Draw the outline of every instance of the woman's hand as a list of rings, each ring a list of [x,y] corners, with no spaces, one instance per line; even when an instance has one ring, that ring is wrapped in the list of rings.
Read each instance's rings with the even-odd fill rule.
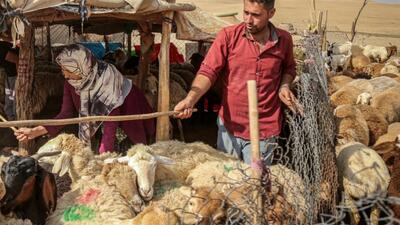
[[[41,126],[36,126],[38,127],[30,128],[21,128],[14,132],[14,134],[16,137],[18,141],[25,141],[34,139],[37,137],[48,133],[48,132],[45,127]]]
[[[193,110],[194,104],[192,100],[189,98],[187,97],[181,101],[175,106],[174,111],[179,112],[175,117],[181,119],[186,119],[190,117],[191,117]]]

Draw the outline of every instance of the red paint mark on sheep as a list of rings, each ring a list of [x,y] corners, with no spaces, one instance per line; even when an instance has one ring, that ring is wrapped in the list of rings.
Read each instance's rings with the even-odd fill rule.
[[[81,196],[76,199],[76,202],[80,204],[88,204],[95,201],[99,196],[101,192],[100,190],[91,188],[88,190]]]

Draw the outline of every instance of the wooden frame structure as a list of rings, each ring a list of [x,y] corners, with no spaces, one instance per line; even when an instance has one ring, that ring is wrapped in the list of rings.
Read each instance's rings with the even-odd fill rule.
[[[25,26],[24,36],[20,40],[20,52],[18,70],[18,74],[16,84],[16,96],[17,120],[28,120],[33,119],[32,109],[34,102],[30,99],[30,95],[33,91],[34,67],[35,63],[34,54],[34,27],[47,26],[57,24],[63,24],[71,26],[78,26],[84,23],[84,29],[96,34],[96,26],[101,29],[107,27],[104,32],[115,33],[122,32],[125,24],[128,24],[140,31],[141,41],[141,49],[146,49],[141,56],[139,71],[139,85],[142,89],[144,81],[149,69],[149,59],[154,39],[152,33],[161,31],[162,35],[160,54],[159,77],[159,87],[158,110],[162,112],[167,112],[169,108],[169,49],[174,11],[165,11],[143,15],[126,12],[122,10],[107,10],[103,13],[94,13],[89,16],[87,21],[82,23],[80,15],[76,6],[57,7],[49,8],[23,14],[31,24]],[[167,140],[169,136],[169,119],[168,115],[158,116],[156,137],[156,141]],[[21,147],[31,151],[34,143],[30,142],[24,144],[20,143]],[[180,10],[193,10],[195,7],[187,4]],[[169,0],[170,3],[174,3],[174,0]],[[149,39],[149,35],[153,37]],[[48,36],[47,40],[51,39]]]

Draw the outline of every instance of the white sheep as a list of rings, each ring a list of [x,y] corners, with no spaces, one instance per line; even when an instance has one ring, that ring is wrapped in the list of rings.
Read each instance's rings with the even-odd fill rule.
[[[370,101],[372,98],[371,94],[367,92],[364,92],[360,94],[357,98],[356,104],[358,104],[369,105],[370,103]]]
[[[133,219],[136,214],[125,198],[118,191],[115,186],[107,184],[103,177],[99,176],[89,180],[79,180],[75,186],[75,188],[63,195],[58,201],[57,207],[53,214],[50,215],[47,220],[46,225],[93,225],[98,224],[117,225],[122,224],[123,221]]]
[[[365,45],[363,49],[363,53],[364,55],[369,57],[372,60],[376,62],[384,62],[388,59],[389,55],[386,47],[377,46],[369,45]]]
[[[162,142],[158,142],[150,146],[139,144],[134,146],[128,150],[127,156],[114,159],[105,160],[107,164],[115,160],[127,163],[133,169],[134,169],[137,175],[139,191],[142,197],[146,200],[150,200],[153,196],[154,191],[153,186],[155,181],[159,181],[174,180],[184,182],[191,169],[195,168],[200,163],[210,160],[218,161],[223,160],[233,159],[233,157],[228,156],[201,142],[190,143],[186,143],[175,141],[166,141]]]
[[[394,65],[390,64],[385,64],[385,66],[381,69],[380,73],[383,74],[392,73],[390,74],[395,74],[399,76],[400,76],[400,71],[398,67]]]
[[[115,165],[104,165],[103,160],[117,156],[113,153],[106,153],[98,156],[94,155],[91,149],[83,144],[78,138],[71,134],[61,134],[52,139],[39,149],[38,153],[61,151],[60,155],[40,159],[40,162],[45,162],[53,165],[53,173],[59,174],[61,176],[68,172],[72,180],[71,189],[74,189],[79,180],[89,180],[99,175],[102,175],[104,179],[109,185],[113,185],[122,194],[135,210],[137,212],[141,211],[143,202],[140,197],[136,187],[137,177],[134,171],[125,165],[113,164]],[[125,182],[121,182],[122,179]]]
[[[348,65],[350,65],[351,55],[346,55],[342,54],[340,55],[331,55],[327,57],[327,62],[329,70],[332,71],[337,72],[341,70],[346,70]]]
[[[339,183],[344,195],[344,204],[350,207],[352,214],[351,213],[352,224],[358,224],[360,220],[360,216],[353,199],[358,199],[376,196],[377,195],[384,197],[386,196],[388,187],[390,182],[390,175],[387,166],[380,156],[373,150],[358,142],[351,142],[342,146],[338,146],[336,151]],[[371,224],[377,225],[380,211],[378,206],[376,204],[371,211]]]

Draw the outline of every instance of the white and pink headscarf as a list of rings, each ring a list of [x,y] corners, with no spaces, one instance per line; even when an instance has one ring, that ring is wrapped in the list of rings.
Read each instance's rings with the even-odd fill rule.
[[[112,110],[122,105],[126,97],[129,93],[132,87],[131,81],[127,79],[117,70],[115,66],[96,59],[88,49],[81,45],[77,44],[72,44],[63,49],[56,59],[57,63],[69,71],[78,75],[83,79],[77,80],[67,80],[74,87],[76,92],[80,97],[80,104],[79,117],[108,115]],[[95,134],[95,133],[102,123],[102,122],[79,123],[79,138],[89,145],[91,136]]]

